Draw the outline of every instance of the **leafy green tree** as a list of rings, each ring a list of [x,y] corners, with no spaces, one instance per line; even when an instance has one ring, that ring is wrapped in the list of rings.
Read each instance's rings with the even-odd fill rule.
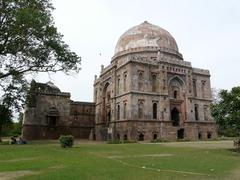
[[[81,60],[79,56],[70,50],[67,44],[62,39],[63,36],[59,33],[54,25],[52,14],[53,7],[50,0],[0,0],[0,77],[0,90],[3,94],[0,100],[9,107],[19,107],[19,102],[23,101],[25,97],[25,93],[28,86],[26,75],[32,75],[41,72],[56,72],[61,71],[66,73],[77,72],[80,70],[80,66]]]
[[[22,131],[22,126],[23,118],[23,114],[21,111],[18,116],[17,122],[14,122],[13,125],[13,129],[11,131],[12,136],[13,135],[18,135],[16,136],[21,135]]]
[[[232,133],[233,134],[240,135],[240,85],[239,87],[235,87],[230,90],[232,91],[222,90],[219,93],[219,101],[216,101],[218,102],[212,104],[211,109],[212,115],[216,120],[217,124],[219,125],[220,129],[227,129],[231,131]]]
[[[1,137],[3,126],[8,125],[6,124],[11,124],[12,122],[12,111],[10,110],[11,109],[3,105],[0,105],[0,143],[1,141]]]

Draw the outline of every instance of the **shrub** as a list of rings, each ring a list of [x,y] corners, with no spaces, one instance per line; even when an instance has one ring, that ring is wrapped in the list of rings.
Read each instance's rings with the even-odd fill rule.
[[[71,135],[61,135],[59,139],[61,146],[61,147],[65,148],[70,147],[72,147],[74,142],[74,137]]]
[[[240,152],[240,138],[236,138],[234,141],[234,146],[236,149],[236,150]]]

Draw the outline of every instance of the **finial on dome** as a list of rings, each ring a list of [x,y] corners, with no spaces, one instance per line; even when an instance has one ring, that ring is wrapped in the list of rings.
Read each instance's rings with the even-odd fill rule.
[[[54,83],[50,81],[49,80],[46,84],[50,85],[54,85]]]
[[[149,25],[149,22],[145,20],[144,23],[148,23]]]

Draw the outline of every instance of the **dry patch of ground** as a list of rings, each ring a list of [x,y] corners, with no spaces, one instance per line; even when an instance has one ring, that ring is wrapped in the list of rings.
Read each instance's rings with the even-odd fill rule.
[[[0,179],[3,180],[14,180],[14,179],[30,175],[35,175],[39,173],[33,171],[27,170],[23,170],[25,171],[12,171],[4,172],[0,172]]]
[[[32,171],[28,170],[14,171],[0,172],[0,180],[14,180],[18,178],[25,177],[23,176],[28,176],[35,175],[48,172],[54,170],[58,170],[64,168],[64,166],[62,165],[55,165],[57,166],[52,166],[48,168],[41,171]]]
[[[166,157],[173,156],[173,154],[145,154],[141,155],[138,155],[124,156],[125,155],[121,156],[122,155],[109,156],[106,158],[114,158],[118,159],[125,158],[134,158],[149,157]]]
[[[233,147],[233,141],[231,140],[228,140],[224,141],[204,141],[188,142],[177,142],[161,143],[161,145],[162,145],[170,147],[193,147],[207,149],[205,148],[210,149],[232,149]]]
[[[240,167],[239,167],[235,169],[234,169],[226,179],[227,180],[231,179],[232,180],[239,180],[240,178]]]
[[[37,159],[35,158],[18,158],[20,159],[16,159],[4,160],[0,160],[0,163],[5,163],[14,162],[25,161],[29,161]]]

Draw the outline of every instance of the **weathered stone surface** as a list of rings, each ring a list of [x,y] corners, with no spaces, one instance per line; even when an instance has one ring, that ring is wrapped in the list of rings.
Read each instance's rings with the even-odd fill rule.
[[[215,122],[210,115],[209,106],[211,102],[211,96],[210,75],[208,70],[192,68],[191,63],[183,60],[182,56],[178,51],[177,45],[173,37],[166,31],[161,28],[146,22],[134,27],[121,36],[118,42],[110,65],[102,69],[99,78],[96,78],[94,84],[94,99],[96,104],[95,131],[97,140],[105,140],[108,138],[114,138],[136,140],[142,140],[163,139],[174,140],[178,138],[182,138],[191,140],[213,138],[217,137]]]
[[[31,88],[29,95],[32,103],[26,103],[24,115],[23,128],[23,137],[28,140],[39,139],[57,139],[60,135],[65,134],[70,134],[77,138],[89,138],[91,130],[94,128],[95,108],[95,104],[86,102],[74,102],[70,100],[70,94],[62,92],[53,84],[48,84],[36,83],[31,85],[36,88]]]

